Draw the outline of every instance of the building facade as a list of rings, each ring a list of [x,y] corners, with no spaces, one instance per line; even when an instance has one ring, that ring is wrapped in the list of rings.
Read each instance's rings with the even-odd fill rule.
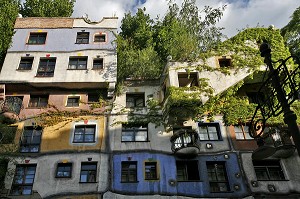
[[[207,114],[202,118],[196,120],[192,117],[195,105],[201,107],[213,96],[221,94],[249,76],[251,72],[246,68],[236,70],[229,67],[232,59],[230,55],[211,56],[205,63],[215,70],[198,70],[199,63],[181,63],[169,61],[159,80],[127,80],[117,96],[114,91],[117,80],[117,69],[116,38],[117,18],[105,18],[99,22],[91,22],[85,18],[17,18],[15,26],[15,33],[12,45],[8,52],[0,74],[2,109],[2,115],[15,121],[8,126],[14,133],[10,141],[2,138],[2,154],[9,154],[2,158],[8,161],[2,164],[6,169],[5,183],[0,195],[9,198],[59,198],[63,199],[130,198],[263,198],[300,198],[300,176],[299,171],[300,159],[289,136],[284,143],[282,136],[275,148],[270,136],[266,142],[274,153],[265,158],[258,158],[252,155],[254,151],[264,151],[250,135],[246,124],[227,125],[222,115],[211,116]],[[240,96],[246,96],[251,99],[251,93],[257,92],[257,86],[250,81],[239,90]],[[226,66],[229,72],[225,73],[218,69]]]

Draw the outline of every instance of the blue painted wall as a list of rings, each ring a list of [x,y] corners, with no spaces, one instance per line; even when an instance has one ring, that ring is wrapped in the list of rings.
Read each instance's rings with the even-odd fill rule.
[[[15,51],[41,51],[41,52],[45,51],[49,52],[54,51],[63,52],[67,52],[83,50],[91,49],[108,50],[113,50],[114,48],[111,42],[115,40],[115,36],[111,31],[103,29],[74,28],[70,29],[70,28],[61,29],[17,29],[13,37],[13,42],[11,47],[8,51],[10,52]],[[32,32],[36,32],[40,30],[43,32],[47,32],[46,44],[42,45],[30,45],[26,44],[31,31]],[[76,44],[77,32],[81,32],[83,30],[90,33],[89,38],[89,44]],[[94,34],[100,32],[106,33],[107,38],[107,42],[99,43],[94,43],[93,40]]]
[[[241,174],[240,168],[238,164],[237,155],[234,153],[226,153],[230,157],[225,160],[224,154],[214,155],[203,155],[195,158],[192,160],[198,160],[200,181],[186,182],[177,182],[176,186],[169,185],[169,179],[176,179],[176,160],[183,160],[181,159],[177,159],[175,156],[162,154],[144,153],[127,153],[125,154],[117,154],[113,156],[113,179],[112,190],[118,193],[133,195],[141,194],[146,195],[158,194],[167,195],[177,195],[197,197],[243,197],[248,195],[245,182],[242,177],[235,177],[236,173]],[[210,190],[207,172],[206,163],[208,161],[224,161],[226,166],[227,173],[230,186],[230,192],[222,193],[210,193]],[[121,183],[121,161],[128,161],[128,156],[131,161],[137,161],[137,178],[138,182],[134,183]],[[158,181],[148,181],[144,180],[144,162],[149,160],[148,159],[158,162],[160,174]],[[238,190],[233,189],[235,185],[240,185]]]

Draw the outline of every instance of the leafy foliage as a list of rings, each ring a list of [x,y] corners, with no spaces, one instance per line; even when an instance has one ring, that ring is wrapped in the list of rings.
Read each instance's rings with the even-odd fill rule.
[[[73,12],[73,10],[74,4],[76,0],[26,0],[21,7],[20,13],[25,17],[70,17]]]
[[[14,33],[13,29],[15,20],[18,14],[19,7],[19,3],[18,0],[2,0],[0,6],[0,14],[1,12],[0,19],[0,33],[1,31],[0,38],[0,66],[1,66],[4,60],[6,53],[7,49],[10,47],[11,41],[11,37],[12,37]]]

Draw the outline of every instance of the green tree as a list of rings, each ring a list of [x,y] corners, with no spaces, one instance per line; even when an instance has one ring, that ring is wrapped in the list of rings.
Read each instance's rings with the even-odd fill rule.
[[[2,0],[0,6],[0,34],[0,66],[1,66],[4,60],[6,53],[7,49],[9,48],[11,43],[11,39],[14,33],[13,28],[14,30],[14,23],[18,14],[19,6],[19,1],[17,0]],[[1,71],[1,67],[0,67],[0,68]]]
[[[75,0],[26,0],[21,6],[21,8],[20,13],[25,17],[70,17],[73,12],[73,8],[74,6]]]
[[[298,55],[296,56],[300,57],[300,7],[298,7],[294,12],[291,17],[291,19],[289,23],[284,27],[281,29],[281,33],[284,38],[286,41],[287,45],[289,48],[292,55]]]

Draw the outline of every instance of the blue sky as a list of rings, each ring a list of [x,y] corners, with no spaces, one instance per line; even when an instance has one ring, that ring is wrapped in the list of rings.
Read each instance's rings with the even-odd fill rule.
[[[225,28],[224,33],[230,37],[236,34],[240,30],[247,27],[266,26],[273,25],[277,28],[281,28],[288,23],[292,14],[296,8],[300,6],[300,0],[195,0],[200,9],[207,5],[214,7],[219,7],[226,4],[227,7],[221,20],[218,25]],[[130,11],[134,14],[137,9],[145,7],[148,14],[153,18],[157,16],[163,17],[168,7],[167,4],[168,0],[76,0],[73,17],[80,17],[88,13],[89,18],[94,21],[100,21],[104,17],[118,16],[119,20],[119,25],[125,13]],[[180,6],[183,0],[175,0]]]

